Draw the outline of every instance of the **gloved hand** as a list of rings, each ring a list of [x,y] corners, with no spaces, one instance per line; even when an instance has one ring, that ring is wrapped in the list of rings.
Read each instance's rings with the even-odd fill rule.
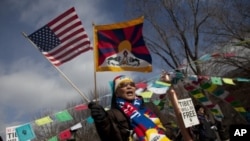
[[[91,115],[93,119],[97,122],[99,122],[105,119],[106,115],[107,115],[103,107],[100,105],[94,102],[90,102],[88,105],[88,107],[91,111]]]

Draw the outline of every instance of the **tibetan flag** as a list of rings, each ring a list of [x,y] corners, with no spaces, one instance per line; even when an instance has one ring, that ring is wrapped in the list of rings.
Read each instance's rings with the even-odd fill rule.
[[[25,141],[30,140],[35,138],[35,135],[33,130],[31,126],[31,124],[27,123],[29,124],[22,125],[16,128],[15,131],[16,129],[16,133],[17,135],[19,140],[21,141]]]
[[[44,26],[28,36],[28,37],[38,48],[42,53],[53,65],[58,66],[68,61],[69,61],[82,53],[92,49],[89,39],[84,29],[80,19],[79,19],[74,7],[73,7],[68,10],[57,17]]]
[[[94,25],[94,39],[95,65],[96,71],[129,71],[148,72],[152,72],[152,59],[150,53],[145,44],[142,33],[143,29],[143,23],[144,17],[139,18],[124,22],[106,25]]]

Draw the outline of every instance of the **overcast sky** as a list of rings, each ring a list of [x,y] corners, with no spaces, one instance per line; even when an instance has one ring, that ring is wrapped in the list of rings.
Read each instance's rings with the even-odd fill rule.
[[[1,34],[0,43],[1,47],[0,56],[0,116],[0,135],[5,137],[5,128],[11,126],[23,124],[33,121],[37,113],[41,113],[45,110],[50,109],[57,111],[63,110],[68,102],[76,101],[82,98],[77,92],[43,56],[39,51],[30,44],[21,34],[23,32],[30,34],[46,24],[51,20],[70,8],[75,7],[77,13],[82,21],[84,27],[92,43],[92,31],[92,23],[99,24],[109,24],[129,20],[124,14],[124,0],[35,0],[1,0],[0,11],[1,21],[0,36]],[[93,52],[91,51],[81,55],[67,63],[59,67],[74,84],[84,93],[94,87],[93,61]],[[101,72],[97,74],[97,87],[109,87],[108,81],[112,80],[114,76],[126,73],[124,72],[115,73],[111,72]],[[139,75],[142,77],[149,78],[159,71],[155,68],[153,73],[144,74],[138,73],[133,73],[127,72],[130,76],[135,77]]]

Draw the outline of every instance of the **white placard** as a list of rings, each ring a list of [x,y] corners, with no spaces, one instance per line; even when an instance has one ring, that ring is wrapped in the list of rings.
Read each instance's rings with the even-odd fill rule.
[[[6,127],[6,141],[19,141],[16,133],[15,128],[19,126],[13,126],[11,127]]]
[[[188,98],[184,99],[178,100],[178,102],[182,116],[182,118],[184,122],[184,124],[186,128],[189,127],[199,124],[199,122],[194,106],[191,98]]]

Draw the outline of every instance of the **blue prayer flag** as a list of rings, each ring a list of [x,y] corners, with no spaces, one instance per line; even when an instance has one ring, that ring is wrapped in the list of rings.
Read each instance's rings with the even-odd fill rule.
[[[20,141],[25,141],[30,140],[36,137],[35,136],[35,135],[33,130],[30,124],[28,123],[29,124],[22,125],[16,128],[16,133]]]

